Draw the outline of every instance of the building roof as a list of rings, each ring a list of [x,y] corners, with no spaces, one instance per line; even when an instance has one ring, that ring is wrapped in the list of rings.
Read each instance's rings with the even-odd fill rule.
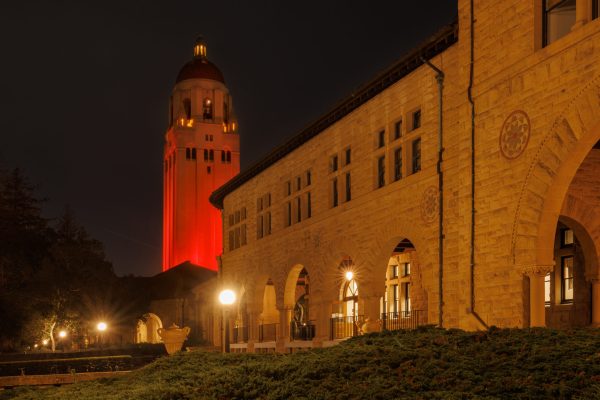
[[[211,194],[210,201],[216,207],[222,209],[224,198],[233,191],[326,129],[410,73],[423,64],[423,59],[430,59],[439,54],[458,41],[458,21],[456,20],[452,23],[444,27],[418,47],[408,53],[398,61],[369,82],[358,89],[347,98],[339,103],[330,111],[325,114],[299,133],[281,145],[275,148],[260,160],[230,180]]]
[[[185,64],[180,71],[176,79],[176,83],[189,79],[209,79],[225,83],[224,76],[217,66],[205,58],[197,57]]]

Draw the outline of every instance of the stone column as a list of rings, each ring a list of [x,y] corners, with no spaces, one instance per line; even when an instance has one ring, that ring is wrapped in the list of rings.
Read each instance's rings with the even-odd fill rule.
[[[279,309],[279,317],[280,315],[279,328],[280,328],[277,333],[276,348],[277,352],[285,352],[285,342],[289,340],[290,328],[290,324],[292,313],[292,307],[284,307]]]
[[[582,26],[588,22],[589,14],[591,10],[591,6],[588,0],[577,0],[576,5],[576,21],[571,29],[574,30]]]
[[[544,282],[546,274],[552,272],[554,268],[554,265],[534,265],[530,266],[525,266],[521,267],[523,274],[529,277],[530,285],[530,327],[545,327],[545,287]]]
[[[600,327],[600,277],[596,277],[591,279],[592,287],[592,302],[591,306],[592,314],[592,327]]]

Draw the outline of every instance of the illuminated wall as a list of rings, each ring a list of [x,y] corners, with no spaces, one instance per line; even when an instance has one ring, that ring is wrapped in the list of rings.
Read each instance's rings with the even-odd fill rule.
[[[205,45],[201,40],[196,43],[193,60],[186,64],[180,72],[171,97],[169,116],[169,127],[165,136],[164,160],[163,221],[163,272],[186,261],[213,270],[218,270],[216,257],[222,253],[222,224],[220,212],[210,204],[208,199],[211,193],[239,172],[239,140],[231,97],[218,68],[207,59]],[[200,45],[203,51],[197,51]]]

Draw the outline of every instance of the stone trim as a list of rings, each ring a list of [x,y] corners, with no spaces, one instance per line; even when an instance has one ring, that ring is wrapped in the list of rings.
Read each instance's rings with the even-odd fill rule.
[[[516,269],[523,274],[530,277],[534,275],[540,275],[544,276],[548,273],[550,273],[554,270],[555,264],[549,265],[515,265]]]

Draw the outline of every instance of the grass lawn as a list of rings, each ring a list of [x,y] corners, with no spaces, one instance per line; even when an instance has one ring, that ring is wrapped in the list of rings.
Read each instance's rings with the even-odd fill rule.
[[[600,399],[600,329],[561,331],[546,329],[492,329],[486,332],[468,332],[425,327],[412,331],[387,332],[354,338],[334,347],[289,355],[222,354],[201,352],[183,353],[161,359],[125,377],[88,382],[56,388],[24,388],[0,392],[0,399],[209,399],[467,399]]]

